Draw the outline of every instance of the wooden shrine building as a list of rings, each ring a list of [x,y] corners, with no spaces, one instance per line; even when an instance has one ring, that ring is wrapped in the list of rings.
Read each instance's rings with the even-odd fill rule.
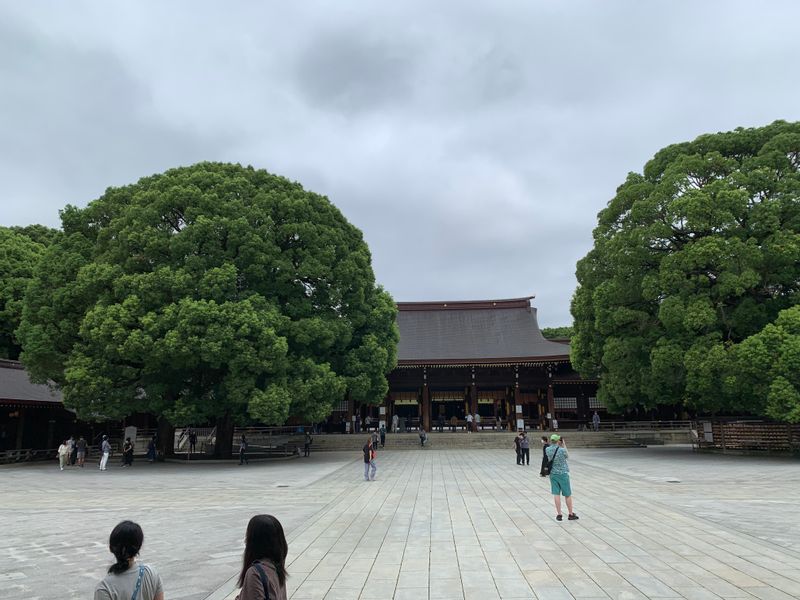
[[[428,431],[443,420],[448,427],[454,419],[461,424],[467,413],[481,415],[481,426],[515,427],[519,419],[524,419],[526,428],[549,428],[548,415],[555,415],[562,427],[589,422],[594,410],[602,410],[595,399],[596,381],[584,381],[570,368],[569,345],[545,339],[538,325],[536,309],[530,305],[532,297],[506,300],[398,303],[398,324],[400,332],[397,367],[389,376],[390,389],[385,406],[386,419],[397,413],[412,427],[422,425]]]

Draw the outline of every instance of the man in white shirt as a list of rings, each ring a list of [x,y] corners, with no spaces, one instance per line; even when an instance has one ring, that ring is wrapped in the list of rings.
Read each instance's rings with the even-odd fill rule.
[[[478,412],[476,412],[474,416],[474,418],[475,430],[478,431],[480,427],[481,420],[480,416]]]
[[[467,430],[468,433],[472,432],[473,415],[469,412],[466,416]]]

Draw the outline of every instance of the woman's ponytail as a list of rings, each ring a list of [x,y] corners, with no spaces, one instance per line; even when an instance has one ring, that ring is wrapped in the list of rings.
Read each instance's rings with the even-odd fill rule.
[[[131,521],[122,521],[112,531],[109,540],[109,549],[115,557],[117,562],[109,567],[108,572],[114,574],[119,574],[127,570],[130,565],[130,559],[135,557],[139,552],[143,542],[143,533],[141,527],[137,524]]]

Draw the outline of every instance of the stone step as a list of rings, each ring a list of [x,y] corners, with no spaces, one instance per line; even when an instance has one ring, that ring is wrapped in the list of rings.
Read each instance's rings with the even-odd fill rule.
[[[515,434],[502,432],[456,433],[445,433],[431,432],[425,447],[440,449],[513,449]],[[609,432],[565,432],[564,436],[570,447],[609,448],[639,447],[643,445],[635,440]],[[329,434],[313,436],[312,451],[359,451],[368,438],[367,433],[348,435]],[[386,439],[386,449],[415,449],[420,447],[419,436],[415,433],[387,434]],[[536,431],[529,435],[532,453],[540,448],[539,436]],[[303,439],[300,435],[290,439],[289,443],[302,448]]]

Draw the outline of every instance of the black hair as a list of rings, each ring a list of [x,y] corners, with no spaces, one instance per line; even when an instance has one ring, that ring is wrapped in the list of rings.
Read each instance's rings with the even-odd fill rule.
[[[274,563],[281,586],[285,586],[287,574],[285,567],[285,562],[288,551],[288,546],[281,523],[274,516],[263,514],[252,517],[247,526],[243,564],[238,582],[239,588],[243,585],[247,571],[256,560],[267,559]]]
[[[126,571],[129,567],[129,559],[133,558],[138,555],[143,542],[143,531],[139,525],[129,520],[126,520],[119,523],[112,531],[109,538],[109,548],[116,558],[117,562],[109,567],[108,573],[118,574]]]

